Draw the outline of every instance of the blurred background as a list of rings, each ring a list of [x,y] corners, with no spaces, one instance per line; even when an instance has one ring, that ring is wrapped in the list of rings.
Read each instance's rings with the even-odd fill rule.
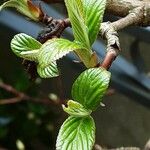
[[[29,21],[24,17],[10,9],[8,10],[3,10],[0,14],[0,85],[7,84],[11,86],[18,91],[25,93],[31,97],[40,99],[40,102],[36,102],[32,100],[24,100],[24,101],[11,104],[2,105],[1,101],[16,97],[12,93],[5,90],[4,88],[0,87],[0,149],[13,150],[21,149],[24,144],[25,150],[51,150],[55,149],[55,142],[60,126],[67,116],[62,110],[60,101],[67,99],[72,99],[70,94],[72,83],[85,68],[80,64],[74,63],[73,60],[77,58],[71,53],[57,63],[61,72],[61,76],[53,79],[42,79],[38,78],[34,81],[30,81],[28,76],[22,64],[22,60],[13,54],[10,48],[10,42],[14,35],[21,32],[28,34],[36,38],[39,32],[43,29],[43,25]],[[122,51],[120,56],[116,60],[111,68],[112,77],[110,89],[114,91],[112,95],[106,95],[103,100],[105,107],[99,107],[93,114],[96,124],[97,129],[96,134],[96,143],[107,148],[113,148],[123,146],[136,146],[142,148],[150,137],[150,58],[150,52],[149,48],[150,36],[150,28],[131,27],[121,31],[119,34]],[[49,6],[43,3],[42,5],[44,10],[51,16],[55,18],[64,18],[66,15],[66,8],[62,5],[54,4]],[[102,39],[98,39],[93,46],[93,48],[98,54],[102,62],[103,57],[104,57],[106,45]],[[62,37],[73,39],[71,29],[67,29]],[[106,14],[105,13],[104,21],[112,21],[119,18]],[[47,103],[43,102],[48,96],[51,100]]]

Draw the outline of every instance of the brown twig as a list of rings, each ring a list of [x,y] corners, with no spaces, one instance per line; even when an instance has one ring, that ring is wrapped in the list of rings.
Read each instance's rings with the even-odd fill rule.
[[[150,1],[148,0],[107,0],[106,11],[109,13],[119,16],[124,17],[110,24],[103,24],[101,28],[102,37],[104,37],[107,41],[107,52],[105,57],[101,65],[100,66],[104,68],[109,69],[111,65],[118,55],[121,49],[120,48],[119,40],[118,36],[117,31],[129,26],[134,25],[139,25],[146,26],[150,25]],[[60,37],[62,33],[67,27],[71,26],[69,19],[54,19],[43,12],[41,6],[39,6],[39,9],[42,13],[40,20],[43,24],[47,25],[47,27],[39,34],[38,39],[41,43],[43,43],[49,39],[56,37]],[[58,0],[56,1],[52,0],[48,1],[49,0],[42,0],[48,3],[63,2],[62,0]]]
[[[110,149],[104,148],[97,144],[95,144],[95,150],[140,150],[140,148],[136,147],[123,147]]]
[[[139,25],[146,26],[150,24],[150,1],[146,0],[107,0],[106,11],[109,13],[119,16],[124,17],[112,23],[102,25],[101,29],[102,37],[104,37],[107,41],[107,52],[105,57],[101,65],[104,68],[109,69],[111,65],[118,55],[121,49],[120,48],[119,40],[118,36],[117,31],[122,29],[128,26],[135,25]],[[47,25],[47,26],[39,35],[38,40],[42,43],[43,43],[49,39],[56,37],[60,37],[62,33],[67,27],[71,26],[69,19],[54,19],[43,12],[41,6],[40,9],[43,13],[41,20],[42,23]],[[59,0],[55,1],[53,0],[47,1],[49,0],[42,0],[48,3],[56,3],[54,2],[60,3],[64,2],[63,0]]]
[[[143,11],[140,12],[140,14],[144,14],[144,18],[141,20],[140,25],[146,26],[150,25],[150,1],[148,0],[107,0],[106,11],[108,13],[116,16],[123,17],[127,16],[130,12],[137,8],[143,7],[144,8]],[[60,3],[64,3],[64,0],[42,0],[45,1],[47,3],[56,3],[54,2]]]
[[[13,97],[15,98],[4,99],[0,99],[0,105],[3,105],[17,103],[23,101],[23,98],[21,97]]]
[[[114,26],[115,31],[118,31],[132,25],[138,25],[142,23],[144,19],[144,6],[142,7],[138,7],[130,11],[130,13],[126,16],[125,17],[118,20],[112,23],[113,28]]]
[[[101,26],[101,31],[100,29],[102,37],[107,40],[107,47],[106,52],[107,52],[103,61],[101,65],[100,63],[100,66],[108,70],[110,67],[113,61],[114,61],[118,54],[121,49],[120,46],[118,35],[114,28],[114,26],[112,26],[110,22],[106,22],[108,23],[103,23]]]
[[[34,98],[24,93],[17,90],[10,85],[6,84],[7,83],[0,82],[0,88],[1,88],[15,95],[15,97],[14,98],[2,99],[0,101],[0,105],[9,104],[18,103],[24,101],[30,101],[35,103],[39,103],[47,105],[61,105],[62,103],[66,103],[58,98],[57,100],[53,101],[52,99],[46,98]]]
[[[9,85],[2,82],[0,82],[0,88],[1,88],[19,97],[26,97],[23,95],[25,94],[16,90],[16,89]]]
[[[126,147],[114,148],[110,149],[101,147],[99,144],[95,144],[94,146],[94,150],[143,150],[141,148],[135,147]],[[146,144],[144,148],[144,150],[150,150],[150,139]]]
[[[113,62],[116,58],[121,50],[118,36],[117,31],[129,26],[134,25],[136,25],[140,23],[143,18],[144,14],[140,12],[143,12],[144,7],[138,7],[131,11],[127,16],[116,21],[111,23],[110,22],[106,23],[103,23],[100,30],[101,32],[102,37],[107,40],[107,48],[106,52],[107,52],[103,61],[101,65],[99,65],[108,70]]]
[[[108,70],[113,62],[115,60],[119,53],[121,49],[120,47],[119,40],[118,36],[117,31],[129,26],[134,25],[149,25],[150,23],[150,19],[147,17],[150,16],[150,2],[146,1],[142,1],[136,0],[138,1],[132,0],[119,0],[121,1],[115,0],[108,0],[107,2],[106,11],[111,12],[114,14],[124,17],[112,23],[103,23],[101,27],[100,33],[101,33],[103,38],[107,40],[107,52],[105,57],[101,65],[100,66]],[[63,28],[62,29],[59,34],[60,36],[62,32],[66,27],[70,26],[70,22],[68,18],[67,20],[66,18],[67,22],[64,27],[64,21],[60,21],[62,25],[57,28]],[[51,18],[49,19],[46,17],[48,19],[43,19],[45,20],[51,20]],[[57,35],[55,32],[53,33]],[[56,30],[59,31],[58,29]],[[47,38],[49,35],[46,37]]]

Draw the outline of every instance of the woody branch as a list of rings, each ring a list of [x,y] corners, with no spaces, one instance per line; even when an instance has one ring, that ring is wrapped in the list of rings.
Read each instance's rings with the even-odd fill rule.
[[[115,59],[118,55],[121,49],[120,46],[119,42],[119,38],[117,32],[118,31],[132,25],[141,26],[149,26],[150,24],[150,0],[107,0],[106,11],[106,13],[108,13],[122,18],[117,20],[117,21],[110,23],[111,22],[105,23],[103,23],[100,30],[100,34],[107,42],[107,47],[106,54],[102,63],[100,66],[105,67],[103,68],[109,69],[111,65]],[[69,26],[70,26],[69,18],[68,20],[67,18],[67,23],[65,24],[65,28]],[[45,2],[50,3],[54,3],[54,1],[53,0],[47,1],[44,0]],[[56,2],[58,3],[62,3],[65,1],[61,0],[60,0]]]

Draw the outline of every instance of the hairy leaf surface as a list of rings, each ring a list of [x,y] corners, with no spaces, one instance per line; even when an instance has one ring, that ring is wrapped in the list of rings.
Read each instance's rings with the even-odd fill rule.
[[[76,80],[73,85],[72,90],[72,94],[73,100],[74,100],[82,104],[85,108],[89,109],[94,110],[97,108],[100,103],[102,99],[102,98],[106,92],[107,89],[109,84],[110,78],[110,73],[104,69],[102,68],[92,68],[90,69],[89,69],[80,74],[80,75]]]
[[[57,138],[56,149],[57,150],[91,150],[93,146],[95,139],[95,124],[92,117],[88,116],[89,117],[78,117],[70,116],[62,125]]]

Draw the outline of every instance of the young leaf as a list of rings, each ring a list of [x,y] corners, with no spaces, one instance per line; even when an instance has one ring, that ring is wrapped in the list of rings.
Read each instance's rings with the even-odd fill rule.
[[[36,61],[38,56],[39,50],[41,48],[42,44],[30,36],[23,33],[22,33],[15,35],[11,42],[11,48],[14,53],[18,56],[23,58],[26,59],[33,61]]]
[[[37,71],[40,77],[43,78],[48,78],[57,77],[59,74],[57,67],[57,65],[55,61],[53,62],[49,65],[45,67],[41,67],[39,64],[37,67]]]
[[[92,111],[90,110],[85,109],[81,104],[72,100],[69,100],[67,103],[68,107],[67,107],[64,105],[62,105],[64,111],[68,113],[70,115],[77,117],[82,117],[89,116],[90,115]]]
[[[92,150],[93,145],[95,140],[95,124],[92,117],[88,116],[89,117],[78,117],[70,116],[63,124],[60,129],[57,139],[56,146],[56,150]]]
[[[11,7],[15,8],[21,13],[26,16],[35,21],[39,21],[40,20],[42,15],[43,15],[43,13],[40,8],[34,5],[31,0],[10,0],[6,2],[0,6],[0,11],[6,7]]]
[[[55,61],[61,58],[67,54],[72,51],[74,51],[78,49],[85,49],[84,47],[74,42],[68,41],[70,40],[56,38],[54,39],[48,40],[47,42],[43,44],[40,50],[39,56],[38,59],[40,66],[44,67],[46,66],[50,66],[48,65],[52,63],[51,62]]]
[[[76,80],[73,85],[72,90],[72,96],[74,100],[82,104],[85,108],[89,109],[94,110],[97,108],[100,103],[102,99],[102,98],[106,92],[107,89],[109,84],[110,78],[110,72],[109,72],[102,68],[92,68],[83,72]]]
[[[65,2],[68,12],[69,18],[71,22],[74,35],[76,41],[81,42],[86,48],[90,50],[90,42],[88,36],[88,30],[86,25],[84,21],[83,14],[83,8],[82,1],[80,0],[65,0]]]
[[[105,8],[106,2],[106,0],[65,0],[65,1],[69,16],[72,26],[75,38],[75,40],[80,42],[84,44],[89,50],[91,45],[92,45],[96,38],[99,31],[100,25],[101,24]]]
[[[85,23],[88,29],[88,34],[90,42],[90,45],[92,45],[96,39],[99,31],[100,25],[102,21],[104,13],[104,12],[106,5],[106,0],[83,0],[83,14]]]
[[[74,52],[77,54],[77,55],[87,68],[95,67],[98,63],[98,59],[96,54],[95,53],[95,52],[90,53],[88,50],[78,49]]]

